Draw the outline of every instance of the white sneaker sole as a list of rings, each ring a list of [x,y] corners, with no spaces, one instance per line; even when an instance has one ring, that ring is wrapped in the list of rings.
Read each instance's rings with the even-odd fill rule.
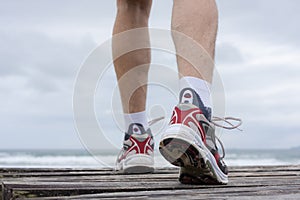
[[[181,174],[185,174],[188,176],[195,177],[202,182],[206,184],[228,184],[228,176],[222,172],[217,163],[212,153],[209,151],[199,135],[192,129],[187,126],[179,124],[175,124],[168,127],[168,128],[162,136],[160,144],[159,149],[164,158],[169,161],[173,165],[181,167]]]
[[[126,158],[119,163],[117,165],[117,171],[121,172],[119,173],[133,174],[150,173],[154,172],[154,160],[153,156],[142,154],[134,154],[136,155],[131,155]]]

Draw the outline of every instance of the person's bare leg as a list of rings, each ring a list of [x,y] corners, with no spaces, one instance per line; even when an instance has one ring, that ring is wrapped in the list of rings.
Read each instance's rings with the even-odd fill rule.
[[[215,0],[174,0],[172,20],[172,30],[177,31],[184,34],[188,36],[200,44],[208,53],[211,58],[214,59],[216,38],[218,23],[218,12]],[[208,62],[206,56],[199,55],[197,63],[198,63],[198,66],[194,66],[184,59],[177,55],[177,60],[179,72],[182,76],[189,76],[193,77],[200,78],[210,83],[212,82],[213,70],[213,64]],[[179,39],[173,33],[173,38],[175,43],[176,49],[179,53],[192,51],[189,45],[188,47],[184,41]]]
[[[114,64],[119,86],[124,113],[125,131],[125,135],[122,150],[118,157],[116,169],[125,173],[148,173],[154,171],[154,144],[152,135],[148,124],[145,110],[146,106],[147,86],[149,65],[151,60],[149,35],[147,27],[152,1],[150,0],[117,0],[118,9],[117,16],[113,32],[114,36],[113,41],[113,50]],[[146,50],[142,48],[147,47]],[[127,31],[127,33],[121,33]]]
[[[178,67],[181,78],[180,81],[180,103],[175,107],[169,126],[164,133],[160,143],[160,151],[165,158],[172,164],[180,167],[179,182],[186,184],[224,184],[228,183],[228,169],[219,153],[216,143],[218,140],[215,135],[215,127],[211,121],[211,104],[210,91],[209,87],[212,83],[213,69],[213,62],[215,51],[215,45],[218,20],[218,14],[215,0],[174,0],[173,15],[172,21],[173,37],[176,46]],[[194,40],[192,43],[182,37],[183,34]],[[199,50],[195,42],[202,46],[207,52]],[[174,31],[180,32],[179,36]]]
[[[149,64],[151,60],[150,49],[146,49],[136,50],[128,53],[118,58],[115,57],[116,53],[118,49],[124,46],[130,47],[130,45],[135,43],[136,39],[135,35],[132,35],[125,40],[117,41],[113,39],[113,44],[114,66],[118,81],[128,72],[138,66],[144,66],[137,69],[139,70],[132,71],[129,76],[126,76],[126,78],[119,86],[124,113],[135,113],[145,111],[146,98],[147,92],[147,86],[145,85],[138,87],[138,89],[133,92],[128,88],[134,88],[140,84],[147,83]],[[148,21],[152,3],[152,0],[117,0],[117,6],[118,8],[117,15],[113,31],[113,35],[137,28],[148,27]],[[146,43],[150,43],[149,38],[148,32],[144,31],[142,35],[137,36]]]

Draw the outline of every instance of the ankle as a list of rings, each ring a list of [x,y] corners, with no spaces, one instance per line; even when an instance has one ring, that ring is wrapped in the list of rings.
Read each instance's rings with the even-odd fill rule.
[[[135,126],[143,128],[143,130],[147,130],[149,127],[146,115],[146,111],[141,111],[143,112],[131,113],[125,113],[124,116],[125,127],[125,131],[129,130],[129,128],[132,128],[135,124]],[[139,132],[138,130],[137,134]]]
[[[211,120],[212,106],[211,94],[210,90],[211,84],[201,79],[193,77],[184,77],[180,79],[180,103],[189,103],[194,105],[200,108],[203,113],[208,120]]]

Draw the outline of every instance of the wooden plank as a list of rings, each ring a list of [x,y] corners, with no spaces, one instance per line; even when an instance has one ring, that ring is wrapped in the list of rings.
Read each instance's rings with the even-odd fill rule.
[[[300,166],[255,166],[253,167],[237,167],[231,168],[230,178],[230,182],[227,186],[191,185],[183,185],[178,182],[178,169],[157,169],[154,174],[130,175],[125,175],[119,174],[109,169],[102,170],[80,169],[35,169],[10,169],[1,169],[0,171],[3,176],[0,179],[3,183],[2,185],[3,199],[30,197],[40,199],[51,199],[54,195],[66,199],[70,196],[75,199],[86,198],[104,198],[113,199],[117,196],[124,199],[130,196],[133,198],[143,198],[146,193],[150,199],[159,197],[168,198],[175,194],[177,199],[186,195],[190,198],[194,198],[194,194],[206,197],[213,198],[212,194],[216,193],[220,196],[228,195],[235,197],[234,195],[247,197],[247,195],[263,196],[282,195],[289,195],[290,198],[299,197],[300,183]],[[189,193],[192,189],[193,193]]]
[[[70,176],[91,175],[113,175],[117,174],[111,169],[50,169],[39,169],[41,168],[34,169],[30,168],[26,169],[7,168],[5,169],[0,169],[0,178],[11,177],[31,177],[35,176],[39,177],[48,176]],[[263,166],[261,167],[255,166],[253,167],[230,167],[230,174],[237,174],[234,172],[240,172],[246,175],[247,174],[253,172],[262,172],[267,171],[264,169],[268,169],[268,172],[287,172],[294,171],[299,172],[299,166]],[[178,168],[168,168],[166,169],[156,169],[155,174],[178,174]]]
[[[299,197],[299,187],[275,186],[265,188],[261,187],[246,187],[236,188],[232,187],[214,188],[193,189],[173,190],[157,190],[151,191],[129,192],[125,192],[105,193],[97,194],[81,195],[69,197],[63,197],[63,199],[129,199],[165,199],[169,198],[174,199],[220,199],[225,199],[229,198],[231,199],[235,197],[241,198],[246,197],[251,197],[251,199],[259,199],[256,197],[261,197],[264,199],[268,196],[276,199],[277,196],[285,196],[289,195],[289,197]],[[45,200],[56,199],[52,197],[47,198],[34,198],[31,200]]]
[[[16,177],[18,178],[11,177],[7,177],[2,179],[2,181],[8,181],[12,180],[15,182],[79,182],[77,181],[84,182],[98,181],[107,182],[120,182],[135,181],[135,179],[139,181],[143,180],[150,181],[161,181],[163,180],[168,181],[172,181],[178,178],[178,172],[173,174],[159,174],[155,173],[150,175],[149,174],[141,175],[133,175],[135,176],[129,175],[112,174],[106,175],[108,174],[93,175],[95,174],[88,175],[84,175],[78,174],[71,176],[64,176],[66,175],[58,176],[50,176]],[[261,177],[268,178],[268,177],[272,178],[276,177],[280,178],[280,177],[284,178],[291,177],[291,178],[300,176],[300,171],[296,172],[295,171],[291,172],[270,172],[248,173],[232,173],[229,175],[230,181],[240,177],[249,178]]]
[[[0,173],[0,180],[3,180],[8,178],[27,177],[64,177],[68,176],[72,177],[79,176],[89,176],[106,175],[110,176],[112,175],[116,176],[119,174],[113,171],[104,171],[100,170],[96,171],[82,170],[79,171],[59,172],[51,171],[39,172],[35,172],[31,171],[27,173],[22,172],[18,173],[19,172]],[[275,171],[277,176],[284,176],[288,175],[293,176],[299,176],[300,171],[296,169],[290,170],[284,169],[270,170],[266,171],[262,169],[250,170],[252,169],[243,169],[242,171],[238,169],[234,169],[230,171],[229,175],[232,177],[253,177],[257,176],[258,172],[262,175],[262,174],[266,176],[273,176]],[[155,174],[173,174],[177,175],[178,173],[178,169],[171,169],[169,170],[157,170],[156,169]]]
[[[4,178],[11,177],[15,178],[18,177],[34,177],[34,176],[38,177],[42,177],[47,176],[47,177],[52,176],[69,176],[96,175],[113,175],[120,174],[112,169],[108,170],[105,170],[99,169],[97,170],[87,170],[83,169],[77,170],[76,169],[72,170],[63,170],[59,169],[55,170],[51,169],[49,171],[45,170],[39,169],[35,172],[34,169],[30,169],[24,170],[25,169],[20,169],[20,171],[17,171],[17,169],[12,169],[12,171],[7,171],[10,169],[5,169],[7,170],[2,170],[2,172],[0,172],[0,180]],[[174,168],[170,168],[172,169],[157,169],[155,170],[155,174],[173,174],[178,173],[178,169]]]
[[[104,168],[99,169],[95,168],[75,168],[77,169],[71,168],[0,168],[0,174],[6,173],[10,174],[15,173],[52,173],[50,172],[58,173],[56,172],[68,173],[93,172],[99,173],[104,172],[112,173],[113,172],[113,168]],[[291,166],[290,165],[288,166],[233,166],[229,167],[229,171],[232,172],[249,172],[256,171],[254,172],[261,171],[299,171],[299,165],[295,165]],[[172,167],[168,167],[170,168],[157,168],[155,172],[158,173],[162,172],[163,173],[167,173],[169,172],[174,173],[179,168]]]
[[[48,196],[52,193],[54,195],[75,195],[93,193],[117,192],[120,191],[128,192],[145,191],[143,190],[150,191],[148,190],[154,191],[158,190],[191,189],[197,189],[228,188],[251,187],[261,187],[278,186],[282,187],[287,186],[293,186],[300,187],[300,180],[296,179],[292,180],[287,178],[278,183],[278,179],[268,180],[261,179],[255,178],[257,179],[249,179],[241,181],[241,180],[236,181],[232,180],[227,186],[213,186],[201,185],[197,186],[191,185],[184,185],[180,184],[176,181],[168,182],[164,181],[160,182],[156,181],[116,182],[88,182],[84,183],[60,182],[61,183],[53,182],[47,182],[43,183],[39,182],[35,183],[10,183],[4,184],[4,191],[8,192],[9,195],[16,196],[25,195]]]

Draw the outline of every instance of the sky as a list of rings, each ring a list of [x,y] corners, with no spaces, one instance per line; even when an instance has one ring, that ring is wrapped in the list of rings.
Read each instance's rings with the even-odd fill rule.
[[[84,146],[76,130],[73,115],[72,102],[75,80],[82,64],[94,49],[110,39],[116,11],[115,1],[93,0],[84,1],[74,0],[32,0],[22,1],[12,0],[8,1],[0,0],[0,145],[0,149],[76,149]],[[216,67],[224,84],[226,99],[226,115],[243,118],[243,131],[223,131],[220,137],[226,148],[288,148],[300,146],[300,111],[300,40],[298,23],[300,16],[298,9],[300,5],[299,0],[255,0],[251,1],[229,0],[223,1],[217,0],[219,11],[219,29],[217,42]],[[115,148],[121,145],[123,134],[113,121],[111,109],[100,103],[101,95],[115,88],[116,79],[111,66],[102,81],[102,90],[98,89],[95,95],[96,114],[99,121],[103,123],[106,138],[98,142],[102,149]],[[170,29],[172,0],[154,0],[150,21],[150,28]],[[176,98],[167,93],[165,100],[160,100],[161,95],[167,92],[162,88],[150,85],[148,107],[156,110],[155,105],[160,104],[166,105],[166,118],[176,102]],[[155,51],[153,55],[153,62],[176,68],[174,56]]]

